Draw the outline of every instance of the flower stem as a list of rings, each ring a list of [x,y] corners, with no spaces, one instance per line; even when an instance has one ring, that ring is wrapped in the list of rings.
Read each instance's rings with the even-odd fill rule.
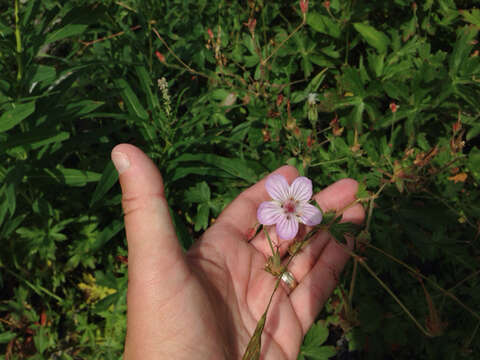
[[[21,32],[20,28],[19,9],[19,0],[15,0],[15,7],[14,11],[15,15],[15,29],[16,45],[16,49],[17,71],[17,81],[21,80],[23,76],[23,72],[22,55],[21,57],[22,51]]]

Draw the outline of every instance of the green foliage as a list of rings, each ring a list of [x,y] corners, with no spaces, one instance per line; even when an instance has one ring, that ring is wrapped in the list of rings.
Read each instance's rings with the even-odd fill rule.
[[[251,3],[197,0],[147,1],[19,1],[18,21],[13,4],[0,5],[0,340],[0,354],[13,358],[117,359],[121,356],[125,327],[126,253],[117,176],[108,158],[112,147],[119,142],[130,142],[144,149],[161,168],[174,222],[182,245],[187,249],[237,194],[286,162],[314,180],[316,192],[340,178],[351,177],[362,183],[357,198],[367,206],[368,224],[358,237],[355,250],[428,332],[424,337],[398,304],[363,266],[349,265],[339,282],[351,293],[337,292],[323,314],[329,324],[316,323],[307,335],[299,356],[318,360],[343,351],[359,351],[364,358],[457,358],[474,359],[480,348],[478,338],[479,311],[478,274],[480,199],[480,120],[479,11],[468,1],[349,1],[311,2],[305,24],[298,4],[284,1]],[[358,229],[335,223],[331,231],[340,239]],[[246,25],[250,17],[258,20],[252,33]]]

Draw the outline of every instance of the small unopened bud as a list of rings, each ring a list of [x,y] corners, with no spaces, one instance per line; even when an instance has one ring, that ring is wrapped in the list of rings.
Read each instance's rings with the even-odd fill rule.
[[[456,133],[460,130],[462,129],[462,125],[460,119],[458,119],[452,126],[453,132]]]
[[[396,110],[397,112],[399,106],[396,103],[392,102],[389,106],[391,111],[393,112],[391,113],[396,113]]]
[[[255,30],[256,24],[256,19],[254,18],[249,18],[248,22],[243,24],[246,26],[247,26],[251,34],[253,35]]]
[[[299,1],[300,5],[301,11],[304,15],[308,12],[308,0],[301,0]]]
[[[165,59],[166,60],[164,55],[158,51],[156,51],[155,54],[157,58],[160,62],[165,63]]]
[[[211,29],[209,27],[207,30],[208,36],[211,37],[209,38],[213,40],[214,36],[214,35]]]
[[[280,93],[277,97],[276,103],[277,107],[281,105],[283,101],[283,95],[281,94]]]
[[[330,1],[326,0],[328,1],[324,1],[323,5],[328,11],[330,8]]]

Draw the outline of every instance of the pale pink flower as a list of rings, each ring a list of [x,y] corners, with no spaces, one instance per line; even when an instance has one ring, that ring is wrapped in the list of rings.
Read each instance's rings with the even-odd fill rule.
[[[312,181],[305,177],[297,177],[290,186],[283,175],[273,174],[267,178],[265,187],[272,200],[261,203],[257,211],[257,217],[259,222],[264,225],[272,225],[276,224],[276,231],[278,236],[284,240],[291,240],[297,235],[300,223],[310,226],[318,225],[322,220],[322,213],[318,208],[308,203],[312,196]]]

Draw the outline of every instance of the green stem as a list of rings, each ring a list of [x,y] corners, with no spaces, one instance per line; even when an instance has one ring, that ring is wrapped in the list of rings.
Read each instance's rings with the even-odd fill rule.
[[[358,255],[354,254],[354,257],[356,257],[360,263],[370,274],[398,304],[408,316],[412,320],[422,333],[429,337],[433,337],[418,321],[415,317],[395,294],[375,273],[365,262],[362,258],[358,257]]]
[[[348,298],[348,303],[349,309],[352,309],[352,301],[355,288],[356,278],[358,266],[358,261],[355,257],[354,260],[352,277],[350,285],[349,293]]]
[[[371,244],[367,244],[367,246],[381,253],[395,262],[403,266],[409,270],[409,271],[427,281],[434,286],[434,287],[445,295],[449,297],[456,302],[478,320],[480,320],[480,315],[476,313],[476,312],[461,301],[454,295],[450,291],[446,290],[439,285],[434,281],[424,275],[420,273],[410,266],[398,259],[379,248],[378,248]]]
[[[19,0],[15,0],[15,25],[16,27],[15,31],[16,43],[16,47],[17,71],[17,81],[21,80],[23,76],[23,67],[21,53],[22,55],[22,50],[21,33],[20,29],[19,8]]]

